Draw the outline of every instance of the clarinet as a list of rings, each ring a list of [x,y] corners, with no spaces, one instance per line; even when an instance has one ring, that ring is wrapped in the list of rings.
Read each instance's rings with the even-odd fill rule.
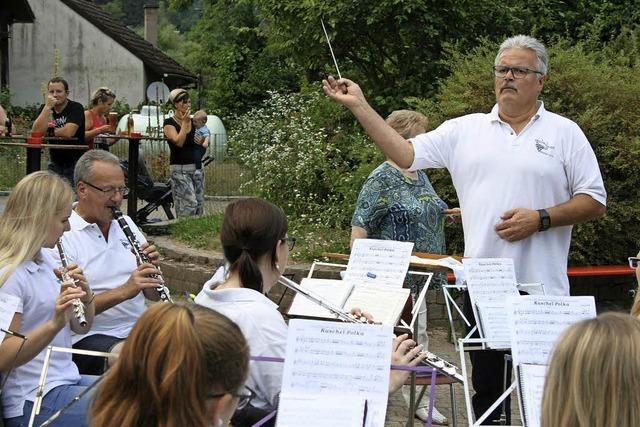
[[[58,240],[56,244],[57,249],[60,257],[62,268],[63,266],[62,274],[62,278],[63,282],[70,281],[68,280],[74,281],[70,275],[67,270],[68,263],[63,248],[61,240]],[[73,312],[78,321],[80,325],[84,327],[87,323],[85,313],[84,305],[80,299],[77,298],[73,300]]]
[[[122,230],[132,247],[132,251],[136,257],[137,265],[144,263],[151,263],[147,255],[143,252],[135,235],[130,228],[129,225],[124,217],[122,212],[113,206],[111,208],[114,218]],[[168,289],[165,284],[165,283],[161,273],[152,275],[151,277],[159,280],[161,282],[157,285],[156,289],[160,297],[163,302],[173,302]]]

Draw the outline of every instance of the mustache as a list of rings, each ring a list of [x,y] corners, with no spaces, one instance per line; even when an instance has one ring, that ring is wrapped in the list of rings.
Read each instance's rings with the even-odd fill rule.
[[[511,89],[517,92],[517,88],[514,86],[507,84],[505,84],[502,88],[501,86],[500,92],[502,92],[507,89]]]

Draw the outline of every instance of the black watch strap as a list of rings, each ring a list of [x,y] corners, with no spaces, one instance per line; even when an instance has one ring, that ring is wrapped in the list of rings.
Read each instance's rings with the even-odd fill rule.
[[[539,213],[539,226],[538,231],[540,232],[545,231],[549,229],[551,225],[551,220],[548,212],[544,209],[540,209],[536,211]]]

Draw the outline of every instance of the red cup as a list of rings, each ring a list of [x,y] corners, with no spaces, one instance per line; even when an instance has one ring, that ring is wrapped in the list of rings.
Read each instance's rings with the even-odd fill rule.
[[[142,135],[140,132],[131,132],[131,135],[130,133],[131,138],[140,139]]]
[[[34,132],[33,131],[28,139],[27,137],[27,144],[33,144],[37,145],[42,144],[43,140],[42,141],[43,133],[44,132],[35,131]]]
[[[34,131],[31,133],[31,137],[35,138],[39,138],[43,137],[44,133],[39,131]]]

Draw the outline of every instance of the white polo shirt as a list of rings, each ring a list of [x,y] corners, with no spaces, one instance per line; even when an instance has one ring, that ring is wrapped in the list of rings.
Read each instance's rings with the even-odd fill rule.
[[[285,354],[287,331],[287,326],[277,309],[277,305],[262,294],[252,289],[240,288],[234,288],[215,290],[216,286],[224,280],[224,270],[221,266],[196,297],[195,303],[212,309],[226,316],[239,326],[249,345],[251,356],[267,356],[284,358]],[[262,409],[274,410],[277,406],[277,399],[281,389],[283,367],[283,363],[251,361],[249,376],[245,384],[256,393],[256,397],[251,401],[252,406]]]
[[[22,314],[22,321],[18,332],[25,335],[37,327],[51,319],[55,310],[55,304],[60,292],[61,285],[52,270],[58,266],[57,260],[53,259],[48,251],[41,250],[38,256],[38,262],[26,261],[19,265],[0,288],[0,292],[15,296],[21,299],[16,311]],[[26,364],[14,368],[7,380],[1,395],[4,418],[11,418],[23,415],[23,408],[25,400],[34,401],[36,389],[38,385],[43,366],[46,349],[44,349]],[[44,391],[45,395],[54,388],[63,385],[75,384],[81,379],[70,353],[52,352]],[[68,322],[47,345],[71,348],[71,331]]]
[[[570,120],[545,110],[541,100],[539,109],[521,133],[517,135],[508,124],[498,117],[498,104],[487,114],[473,114],[446,121],[436,129],[412,139],[415,155],[411,170],[426,168],[448,168],[459,199],[462,214],[466,257],[506,257],[514,259],[518,282],[543,282],[549,295],[568,295],[567,261],[572,226],[555,227],[517,242],[509,242],[500,238],[494,229],[503,213],[514,208],[540,209],[552,207],[567,201],[577,194],[586,194],[602,204],[606,205],[606,193],[595,155],[587,139],[577,124]]]
[[[125,235],[115,220],[111,222],[107,242],[97,225],[86,221],[73,209],[70,219],[71,230],[63,234],[62,243],[69,263],[75,262],[80,266],[92,290],[97,294],[116,288],[124,284],[137,267],[136,259],[131,251],[131,247]],[[135,323],[145,309],[145,298],[141,292],[133,298],[126,300],[95,316],[91,330],[85,335],[73,335],[74,344],[87,336],[101,334],[122,338],[126,338]],[[141,245],[147,241],[137,227],[129,217],[124,216]]]

